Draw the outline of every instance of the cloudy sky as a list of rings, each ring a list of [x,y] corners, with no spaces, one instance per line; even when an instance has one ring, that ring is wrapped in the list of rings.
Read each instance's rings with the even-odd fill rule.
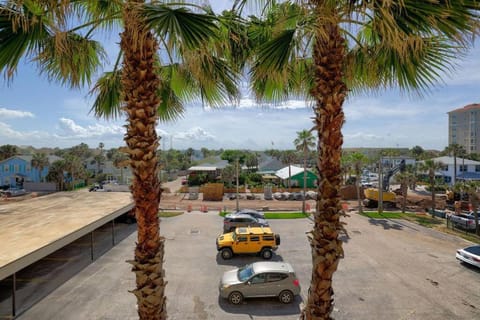
[[[429,94],[421,98],[407,96],[391,90],[378,94],[350,96],[344,105],[346,120],[343,130],[345,147],[382,147],[387,148],[420,146],[426,149],[443,149],[448,143],[448,112],[472,103],[480,103],[480,46],[476,46],[464,60],[460,61],[454,74],[443,79],[444,83],[433,88]],[[92,100],[88,95],[88,88],[81,90],[71,90],[49,82],[37,72],[34,65],[24,62],[11,83],[0,77],[0,145],[11,144],[24,146],[65,148],[84,143],[96,148],[101,141],[107,149],[123,145],[124,121],[105,121],[94,118],[89,112]],[[312,128],[312,110],[304,100],[293,100],[274,107],[258,106],[246,93],[238,106],[213,110],[197,105],[189,105],[185,116],[176,122],[158,125],[158,132],[162,137],[161,146],[167,148],[183,149],[191,147],[197,149],[204,147],[211,149],[220,148],[262,150],[271,148],[282,149],[294,149],[293,142],[300,130]],[[107,47],[108,51],[115,50]]]

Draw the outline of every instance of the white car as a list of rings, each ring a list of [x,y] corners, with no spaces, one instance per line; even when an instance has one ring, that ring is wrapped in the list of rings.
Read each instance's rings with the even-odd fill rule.
[[[456,259],[480,268],[480,245],[474,245],[461,249],[457,250],[456,255]]]

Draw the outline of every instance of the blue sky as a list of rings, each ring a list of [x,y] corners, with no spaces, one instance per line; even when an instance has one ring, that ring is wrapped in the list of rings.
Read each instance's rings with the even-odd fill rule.
[[[444,83],[435,87],[424,97],[412,97],[390,90],[377,94],[349,96],[344,106],[346,122],[343,128],[344,147],[380,147],[387,148],[420,146],[426,149],[442,149],[448,145],[448,112],[472,103],[480,103],[480,46],[476,46],[466,58],[459,62],[455,73],[443,79]],[[8,84],[4,78],[0,78],[0,145],[11,144],[23,146],[67,148],[84,142],[94,149],[101,142],[108,148],[123,146],[124,121],[107,121],[96,119],[89,112],[92,100],[88,95],[88,87],[81,90],[71,90],[54,83],[49,83],[46,78],[39,75],[33,64],[23,63],[12,82]],[[271,148],[282,149],[294,149],[293,143],[298,131],[312,128],[312,110],[304,100],[293,100],[274,107],[261,107],[245,95],[239,105],[218,110],[213,110],[197,105],[190,105],[184,117],[173,123],[159,123],[157,131],[163,138],[161,142],[162,147],[179,149],[194,148],[263,150]],[[113,52],[115,47],[113,43],[106,51]]]

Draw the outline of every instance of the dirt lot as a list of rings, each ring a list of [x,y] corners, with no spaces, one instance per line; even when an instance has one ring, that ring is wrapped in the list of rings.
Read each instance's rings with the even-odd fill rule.
[[[236,199],[230,200],[226,195],[222,201],[204,201],[200,193],[198,200],[189,200],[189,195],[177,192],[181,187],[181,177],[180,179],[162,184],[165,190],[162,195],[162,199],[160,203],[160,208],[164,210],[201,210],[203,206],[210,210],[234,210],[236,207]],[[263,200],[263,194],[255,194],[255,200],[247,200],[245,194],[240,194],[239,205],[240,208],[248,208],[260,210],[269,210],[273,211],[282,210],[302,210],[302,201]],[[424,212],[426,208],[431,208],[431,195],[420,187],[415,191],[409,191],[407,202],[407,206],[410,211]],[[440,209],[445,209],[445,199],[440,195],[437,198],[436,208]],[[354,209],[359,207],[357,199],[345,199],[344,201],[348,203],[350,208]],[[315,200],[307,200],[307,209],[314,210],[315,204]],[[401,209],[402,197],[397,195],[397,207]]]
[[[211,211],[227,210],[230,211],[235,209],[237,205],[236,199],[230,200],[226,195],[222,201],[204,201],[200,193],[197,200],[189,200],[189,195],[184,193],[179,193],[181,186],[181,181],[183,177],[180,177],[176,180],[162,184],[164,189],[160,205],[161,210],[167,210],[202,211],[202,208]],[[245,193],[240,194],[239,204],[239,208],[248,208],[260,210],[269,210],[273,211],[286,210],[302,210],[302,201],[264,200],[263,194],[255,194],[255,200],[248,200]],[[420,187],[415,191],[409,191],[407,206],[409,211],[415,211],[420,212],[431,207],[431,195]],[[11,198],[0,198],[0,205],[6,203],[28,199],[43,195],[43,194],[33,192],[23,196]],[[445,198],[438,194],[437,199],[436,208],[441,209],[445,209]],[[358,208],[358,203],[356,199],[351,198],[343,200],[348,203],[350,208],[354,209]],[[315,209],[315,200],[307,200],[307,211]],[[401,209],[402,196],[397,196],[397,207]]]

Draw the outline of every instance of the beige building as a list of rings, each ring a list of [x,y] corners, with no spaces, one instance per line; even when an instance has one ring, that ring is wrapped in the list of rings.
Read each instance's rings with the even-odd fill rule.
[[[471,104],[464,107],[448,112],[449,120],[449,130],[448,143],[449,145],[456,144],[463,146],[467,153],[480,153],[480,104]]]

